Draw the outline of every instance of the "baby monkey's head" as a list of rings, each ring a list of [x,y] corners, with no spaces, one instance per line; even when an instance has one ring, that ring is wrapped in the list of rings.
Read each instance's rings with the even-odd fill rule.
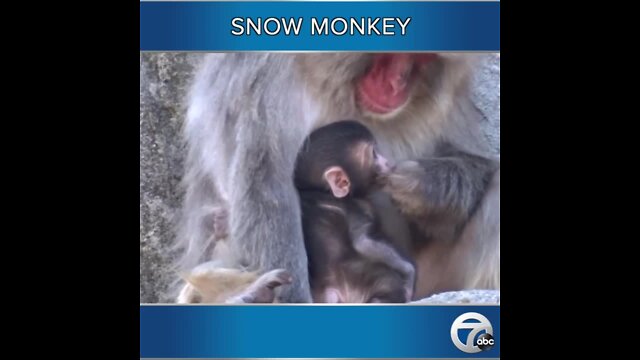
[[[320,128],[311,133],[305,141],[297,158],[294,176],[296,187],[301,190],[311,190],[330,191],[336,198],[342,198],[348,195],[359,197],[365,196],[377,187],[379,178],[390,171],[390,165],[386,158],[380,154],[374,137],[370,130],[360,123],[352,120],[344,120]]]

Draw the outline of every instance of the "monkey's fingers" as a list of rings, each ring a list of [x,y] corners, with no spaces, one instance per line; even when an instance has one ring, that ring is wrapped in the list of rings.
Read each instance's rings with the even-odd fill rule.
[[[240,297],[244,303],[272,303],[275,298],[275,288],[279,287],[279,286],[291,283],[293,279],[287,271],[282,269],[277,269],[264,274],[259,278],[244,292],[240,296]]]
[[[378,174],[378,176],[376,176],[375,181],[374,180],[376,186],[383,188],[387,186],[389,182],[389,179],[390,173],[386,173],[382,174]]]
[[[262,282],[263,286],[264,286],[270,289],[274,289],[279,286],[292,283],[293,279],[289,272],[283,269],[277,269],[266,273],[260,277],[259,282]]]
[[[423,168],[415,161],[405,161],[397,166],[391,173],[387,175],[383,191],[388,192],[394,200],[399,201],[406,197],[411,198],[422,195],[424,191],[424,183],[423,182],[426,176]]]

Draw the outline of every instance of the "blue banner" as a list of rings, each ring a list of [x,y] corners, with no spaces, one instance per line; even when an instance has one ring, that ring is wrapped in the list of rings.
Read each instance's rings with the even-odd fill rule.
[[[500,358],[500,306],[430,306],[408,305],[352,306],[266,305],[230,306],[216,305],[210,306],[140,305],[140,358],[358,358]]]
[[[492,51],[500,51],[500,2],[493,1],[451,2],[385,1],[335,1],[331,2],[313,1],[308,2],[294,1],[269,2],[265,1],[241,1],[237,2],[140,2],[140,51]]]

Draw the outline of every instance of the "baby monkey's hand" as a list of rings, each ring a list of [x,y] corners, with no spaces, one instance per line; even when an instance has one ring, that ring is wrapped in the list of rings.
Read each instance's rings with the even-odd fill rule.
[[[383,185],[383,191],[389,194],[395,205],[405,214],[413,214],[424,211],[425,203],[425,187],[424,180],[427,176],[424,168],[417,161],[404,161],[398,163],[391,169],[389,173],[379,178]]]

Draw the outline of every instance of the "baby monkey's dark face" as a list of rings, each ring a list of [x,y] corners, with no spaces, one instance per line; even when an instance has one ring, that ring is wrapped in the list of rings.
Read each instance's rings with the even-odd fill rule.
[[[319,129],[312,133],[303,146],[297,162],[295,178],[297,188],[301,190],[330,190],[335,197],[340,198],[350,195],[357,197],[365,196],[378,187],[381,179],[390,172],[391,166],[386,157],[379,152],[376,142],[371,132],[363,125],[354,121],[340,121]]]
[[[351,157],[350,164],[346,169],[347,175],[353,179],[355,189],[365,193],[369,192],[380,185],[381,180],[391,171],[391,164],[383,154],[379,152],[378,147],[374,140],[357,142],[349,152]]]

